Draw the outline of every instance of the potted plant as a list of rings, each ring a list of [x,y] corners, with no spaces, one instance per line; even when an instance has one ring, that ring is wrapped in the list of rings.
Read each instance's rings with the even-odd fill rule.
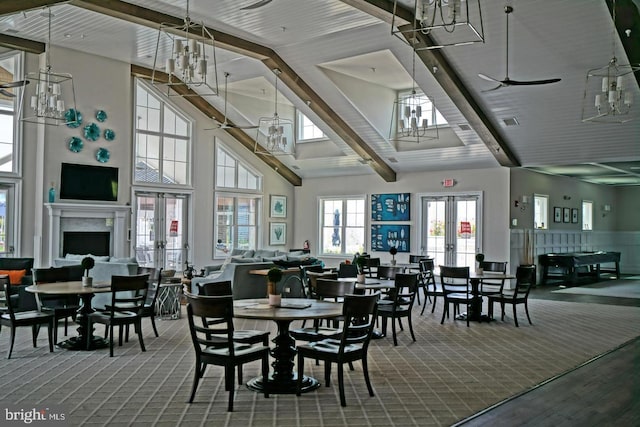
[[[357,282],[360,283],[365,283],[365,279],[364,268],[366,266],[367,262],[367,257],[362,256],[358,256],[355,261],[357,268],[358,273],[357,274]]]
[[[82,278],[82,282],[83,286],[92,286],[92,277],[89,277],[89,271],[94,267],[95,263],[95,262],[94,258],[90,257],[86,257],[81,260],[81,265],[84,271],[85,271],[85,275]]]
[[[397,265],[396,264],[395,255],[396,255],[398,251],[396,247],[394,246],[389,249],[389,253],[392,255],[392,259],[390,263],[393,266]]]
[[[269,302],[269,305],[275,306],[279,306],[281,302],[281,296],[276,293],[276,284],[282,279],[283,275],[282,270],[276,267],[271,267],[267,273],[267,290]]]
[[[479,253],[477,254],[476,254],[475,258],[478,263],[477,269],[477,273],[481,274],[483,273],[482,262],[483,262],[485,258],[484,254],[480,253]]]

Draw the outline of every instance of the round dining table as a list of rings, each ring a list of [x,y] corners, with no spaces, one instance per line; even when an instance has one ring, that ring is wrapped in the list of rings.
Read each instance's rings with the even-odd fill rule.
[[[309,320],[330,318],[342,315],[342,303],[329,302],[300,298],[283,298],[280,307],[268,305],[268,299],[246,299],[234,301],[234,318],[269,320],[276,322],[278,329],[277,335],[273,340],[275,347],[269,352],[275,361],[271,364],[273,371],[269,376],[267,387],[269,393],[278,394],[295,394],[297,389],[297,375],[294,370],[294,363],[297,352],[295,341],[289,332],[290,323],[295,320]],[[305,376],[302,381],[302,392],[308,392],[318,388],[321,384],[313,377]],[[247,387],[252,390],[263,393],[265,387],[262,376],[248,380]]]
[[[76,322],[79,326],[77,329],[78,335],[56,344],[59,347],[70,350],[91,350],[108,347],[108,343],[104,338],[93,335],[93,329],[89,327],[89,314],[95,311],[92,307],[91,303],[93,296],[97,293],[101,293],[112,292],[108,283],[95,283],[95,286],[83,286],[82,281],[69,281],[67,282],[57,282],[38,285],[31,285],[26,288],[26,291],[36,294],[59,295],[79,295],[82,301],[82,303],[77,313]],[[87,344],[87,335],[92,336]]]

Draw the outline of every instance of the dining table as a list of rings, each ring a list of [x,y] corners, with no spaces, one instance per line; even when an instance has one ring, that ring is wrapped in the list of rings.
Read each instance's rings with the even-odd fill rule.
[[[92,306],[92,302],[93,296],[97,293],[102,293],[111,292],[110,283],[94,282],[92,286],[84,286],[82,281],[69,281],[65,282],[58,282],[27,286],[26,291],[36,294],[55,295],[78,295],[82,302],[78,310],[75,321],[79,325],[77,329],[78,335],[55,344],[59,347],[69,350],[93,350],[109,347],[108,341],[101,337],[93,335],[93,328],[89,326],[89,315],[95,311]],[[89,340],[86,339],[90,336]]]
[[[277,335],[272,341],[276,346],[269,351],[274,360],[271,365],[273,370],[268,379],[268,384],[264,384],[262,375],[247,381],[247,388],[262,393],[266,387],[269,393],[278,394],[297,394],[297,375],[294,369],[295,359],[297,352],[294,339],[289,332],[291,322],[295,320],[309,320],[330,318],[342,315],[342,303],[329,302],[303,298],[284,298],[279,306],[270,306],[267,299],[263,298],[257,299],[244,299],[234,301],[234,318],[270,320],[277,324]],[[320,385],[319,380],[306,375],[302,380],[302,387],[301,392],[305,393],[317,389]]]
[[[493,272],[482,272],[472,271],[469,275],[469,282],[471,286],[471,291],[473,298],[469,308],[469,312],[462,313],[457,316],[456,319],[461,320],[466,320],[468,315],[470,321],[478,321],[476,322],[490,321],[495,320],[487,315],[482,313],[482,297],[480,294],[480,284],[483,279],[502,280],[514,279],[515,275],[509,273]]]

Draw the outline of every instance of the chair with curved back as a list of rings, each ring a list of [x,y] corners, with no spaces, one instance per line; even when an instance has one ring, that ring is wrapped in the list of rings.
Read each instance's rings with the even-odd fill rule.
[[[155,319],[157,315],[156,308],[156,304],[160,291],[160,285],[163,268],[138,267],[137,273],[138,275],[145,274],[149,274],[149,286],[145,302],[140,314],[142,318],[148,317],[150,319],[155,336],[159,337],[155,322]]]
[[[267,384],[269,368],[269,347],[262,344],[251,345],[239,343],[234,340],[233,309],[233,299],[232,295],[218,296],[206,296],[186,294],[187,303],[187,314],[190,333],[195,352],[194,380],[188,402],[192,404],[200,379],[204,375],[207,365],[216,365],[225,367],[225,389],[229,392],[228,411],[233,411],[233,404],[235,384],[233,367],[239,367],[246,363],[261,360],[263,384]],[[201,326],[196,324],[196,319],[205,319]],[[268,398],[268,387],[264,387],[264,396]]]
[[[479,295],[488,296],[501,294],[504,286],[505,279],[489,279],[483,278],[480,282]],[[488,261],[484,261],[480,263],[480,265],[484,272],[506,273],[507,269],[507,262]]]
[[[353,263],[350,264],[342,263],[339,265],[338,272],[338,278],[356,278],[358,273],[357,265]]]
[[[369,395],[373,397],[374,393],[370,380],[368,369],[368,348],[377,315],[377,302],[379,293],[364,295],[353,295],[349,294],[344,296],[343,310],[344,326],[343,333],[339,339],[331,338],[298,346],[298,356],[297,395],[300,396],[301,392],[302,380],[304,376],[304,358],[311,358],[324,361],[325,383],[328,388],[330,385],[331,364],[336,363],[338,367],[338,375],[339,391],[341,406],[346,406],[346,400],[344,386],[344,362],[349,364],[360,359],[364,376]]]
[[[142,318],[140,314],[145,303],[149,285],[149,274],[142,275],[124,276],[113,275],[111,281],[111,302],[105,311],[91,313],[88,317],[88,330],[91,330],[93,323],[105,324],[110,340],[110,357],[113,357],[114,326],[120,326],[119,342],[119,346],[122,346],[122,326],[134,324],[134,329],[138,336],[140,346],[142,351],[146,351],[143,339],[141,322]],[[92,334],[87,334],[87,348],[89,347]]]
[[[36,294],[36,300],[39,311],[54,313],[54,329],[53,334],[55,344],[58,338],[57,329],[59,320],[64,320],[64,334],[66,337],[68,330],[68,318],[75,320],[76,315],[80,307],[79,295],[58,295]],[[81,265],[45,268],[36,268],[32,269],[34,285],[41,286],[57,282],[76,281],[81,281],[84,271]]]
[[[377,272],[381,262],[380,258],[376,257],[377,258],[373,258],[369,257],[371,258],[366,258],[366,260],[363,269],[363,273],[368,277],[373,278],[377,277]]]
[[[411,336],[414,342],[416,341],[412,325],[412,310],[415,300],[418,288],[418,273],[397,273],[395,279],[395,287],[388,294],[393,297],[392,303],[378,306],[378,316],[382,318],[382,331],[386,336],[387,324],[387,320],[390,318],[392,322],[392,333],[394,346],[397,346],[396,319],[399,323],[401,318],[407,318],[408,323]]]
[[[420,286],[422,287],[425,298],[425,303],[421,311],[421,315],[423,314],[428,301],[432,299],[432,314],[435,310],[436,302],[438,296],[442,297],[443,295],[442,289],[437,287],[435,279],[434,268],[434,259],[430,258],[425,258],[420,260],[419,264],[420,268]]]
[[[440,275],[444,301],[444,306],[441,324],[444,323],[445,316],[449,317],[449,305],[454,303],[454,317],[456,314],[459,304],[466,304],[468,314],[470,311],[470,306],[473,300],[474,296],[471,291],[469,277],[470,276],[469,267],[453,267],[440,265]],[[466,321],[469,327],[469,318],[472,316],[467,315]]]
[[[409,257],[409,263],[412,264],[417,264],[421,261],[420,260],[427,258],[425,255],[420,255],[410,254]]]
[[[516,283],[513,290],[504,290],[499,294],[489,296],[489,316],[493,317],[493,303],[498,302],[501,306],[501,320],[504,321],[505,311],[505,304],[513,304],[513,313],[515,326],[519,327],[516,310],[517,304],[524,304],[527,318],[530,324],[532,324],[529,314],[528,307],[528,298],[530,290],[535,282],[535,266],[518,266],[516,272]]]
[[[21,311],[16,311],[14,307],[14,301],[9,297],[13,294],[8,275],[0,275],[0,286],[2,286],[6,300],[6,311],[0,315],[0,325],[6,326],[10,328],[10,344],[7,355],[7,359],[10,359],[14,345],[15,340],[16,328],[23,326],[31,326],[33,347],[36,347],[38,333],[41,325],[47,325],[48,330],[49,350],[53,353],[53,339],[54,317],[53,313],[42,312],[37,310]]]
[[[382,265],[378,267],[377,274],[377,279],[387,279],[391,280],[395,279],[397,273],[404,273],[405,269],[404,267],[396,266],[382,266]]]

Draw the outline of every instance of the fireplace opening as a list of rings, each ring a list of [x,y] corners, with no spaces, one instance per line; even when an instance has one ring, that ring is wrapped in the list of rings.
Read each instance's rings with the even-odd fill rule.
[[[63,232],[63,257],[68,253],[73,254],[90,254],[98,256],[110,256],[110,231],[104,232]]]

